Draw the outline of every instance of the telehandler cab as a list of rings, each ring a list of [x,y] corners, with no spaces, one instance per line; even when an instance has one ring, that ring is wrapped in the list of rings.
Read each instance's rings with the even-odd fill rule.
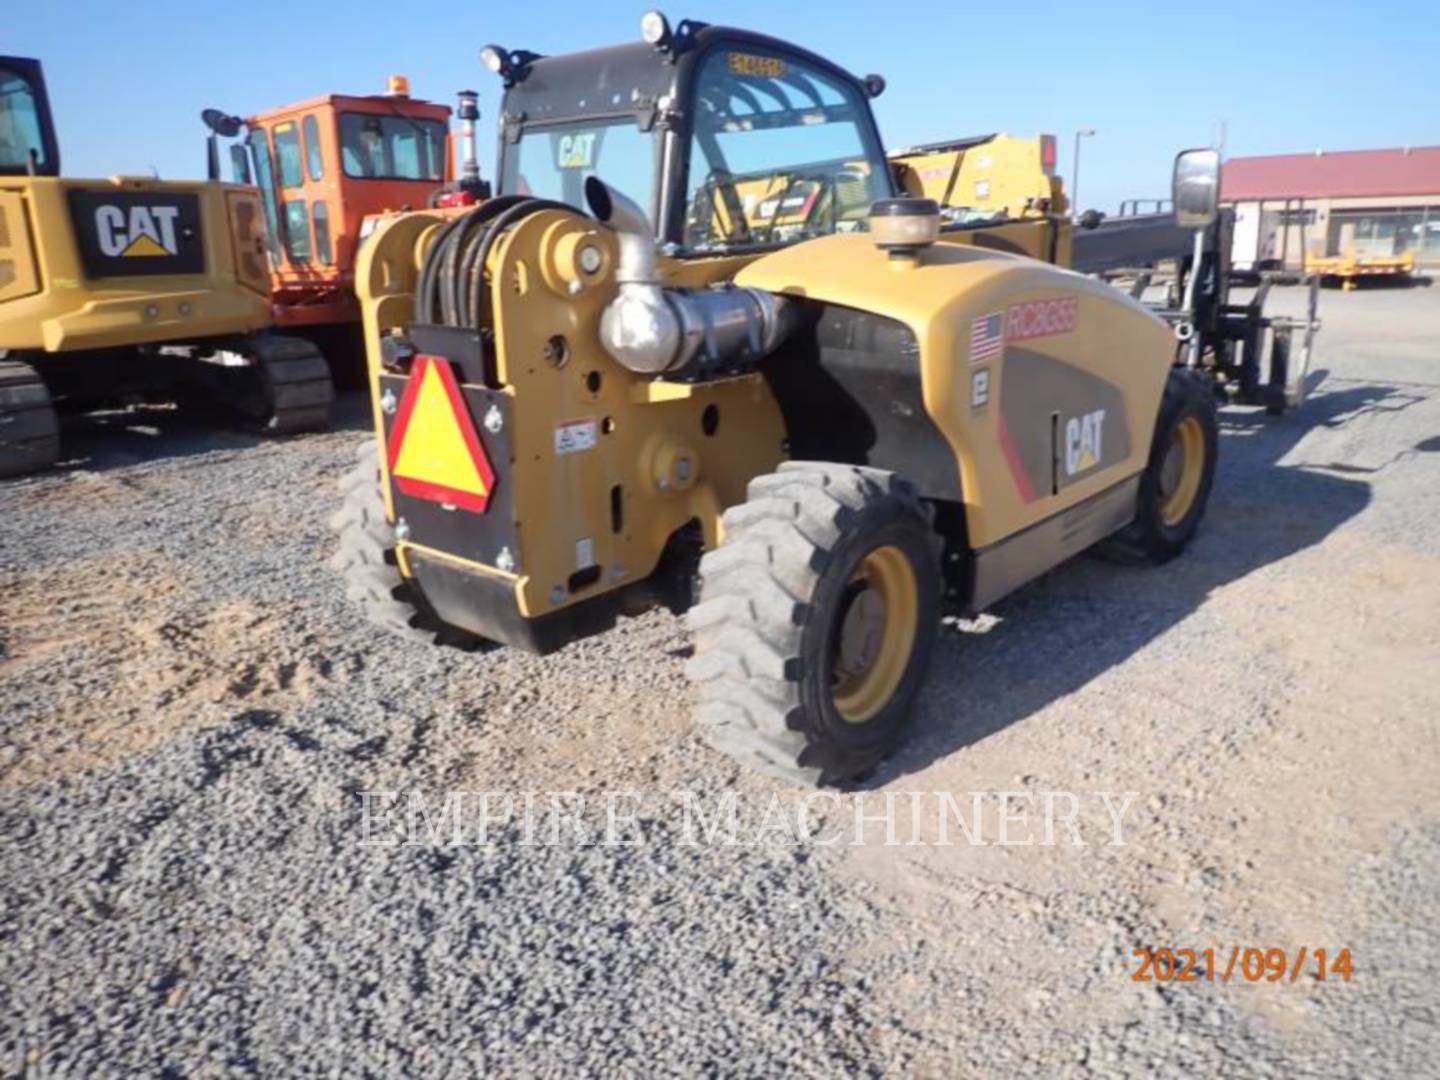
[[[61,178],[58,143],[40,65],[34,60],[0,56],[0,477],[52,465],[61,451],[55,398],[83,401],[174,391],[199,391],[238,413],[240,418],[265,434],[318,430],[328,425],[333,389],[325,359],[307,342],[266,332],[272,321],[264,219],[258,192],[248,187],[131,177],[85,180]],[[206,118],[224,127],[226,118],[216,114]]]
[[[666,19],[650,12],[638,43],[549,58],[489,46],[481,56],[505,82],[496,198],[472,210],[415,212],[385,221],[361,251],[357,272],[374,392],[376,434],[344,485],[335,564],[375,621],[415,637],[459,644],[484,639],[546,653],[656,604],[689,611],[701,728],[715,746],[751,765],[802,783],[841,783],[866,773],[896,745],[924,676],[943,610],[978,611],[1070,556],[1103,541],[1128,557],[1162,563],[1184,549],[1203,515],[1217,460],[1215,395],[1205,377],[1183,365],[1168,325],[1115,288],[1067,270],[1070,224],[1054,215],[978,228],[944,228],[933,201],[900,197],[868,103],[884,87],[792,45],[750,32]],[[1214,215],[1216,179],[1186,165],[1184,205]]]

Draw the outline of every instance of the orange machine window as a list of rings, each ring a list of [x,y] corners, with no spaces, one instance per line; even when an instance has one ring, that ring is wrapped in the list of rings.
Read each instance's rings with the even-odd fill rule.
[[[333,252],[329,226],[327,205],[322,201],[317,201],[313,203],[311,212],[312,216],[315,250],[317,259],[324,267],[333,264]]]
[[[273,138],[281,188],[292,188],[302,186],[304,181],[302,165],[302,157],[298,131],[294,122],[287,122],[276,125],[273,132]]]
[[[319,181],[323,179],[324,169],[318,122],[314,114],[305,116],[303,123],[306,163],[308,176],[311,181]]]
[[[311,256],[310,233],[306,202],[302,199],[286,201],[284,205],[287,252],[291,264],[308,262]]]

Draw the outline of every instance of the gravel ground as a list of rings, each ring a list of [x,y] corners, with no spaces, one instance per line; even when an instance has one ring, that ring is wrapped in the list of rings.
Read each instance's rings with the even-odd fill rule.
[[[265,444],[208,430],[164,410],[76,418],[66,430],[74,460],[55,474],[0,485],[0,1063],[7,1074],[326,1075],[1000,1073],[1407,1075],[1432,1071],[1439,1047],[1440,791],[1434,783],[1440,698],[1440,288],[1325,294],[1317,389],[1303,413],[1280,419],[1227,410],[1220,473],[1204,532],[1183,560],[1153,571],[1077,559],[942,639],[911,744],[860,794],[818,800],[735,770],[690,732],[680,623],[655,613],[543,660],[507,651],[466,654],[380,640],[354,614],[325,564],[332,489],[362,435],[365,409],[350,399],[341,431],[301,441]],[[1133,982],[1136,947],[1216,948],[1220,965],[1233,945],[1350,949],[1353,980]],[[999,845],[999,791],[1024,820],[1008,837],[1043,838],[1040,809],[1074,793],[1081,847],[1061,821],[1057,843]],[[696,837],[682,792],[709,815],[735,799],[743,844]],[[384,791],[417,793],[435,813],[409,844]],[[446,792],[465,792],[464,845],[451,845],[438,812]],[[940,831],[943,794],[963,808],[981,844]],[[525,792],[567,792],[563,822],[543,795],[531,829],[518,811]],[[885,797],[892,795],[897,843],[886,844]],[[820,834],[794,836],[797,809]]]

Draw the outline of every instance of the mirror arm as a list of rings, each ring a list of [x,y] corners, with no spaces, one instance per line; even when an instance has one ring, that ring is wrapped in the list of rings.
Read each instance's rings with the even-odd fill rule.
[[[1191,323],[1192,333],[1187,345],[1186,365],[1193,368],[1198,365],[1200,350],[1200,336],[1195,330],[1194,326],[1196,281],[1201,271],[1206,229],[1200,228],[1194,231],[1190,271],[1186,279],[1182,308],[1186,320]]]

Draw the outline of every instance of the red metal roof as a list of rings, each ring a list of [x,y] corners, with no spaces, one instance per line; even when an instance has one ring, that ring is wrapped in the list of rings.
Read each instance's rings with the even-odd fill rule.
[[[1221,198],[1227,201],[1267,198],[1312,197],[1440,196],[1440,145],[1399,149],[1338,151],[1230,159],[1223,164]]]

